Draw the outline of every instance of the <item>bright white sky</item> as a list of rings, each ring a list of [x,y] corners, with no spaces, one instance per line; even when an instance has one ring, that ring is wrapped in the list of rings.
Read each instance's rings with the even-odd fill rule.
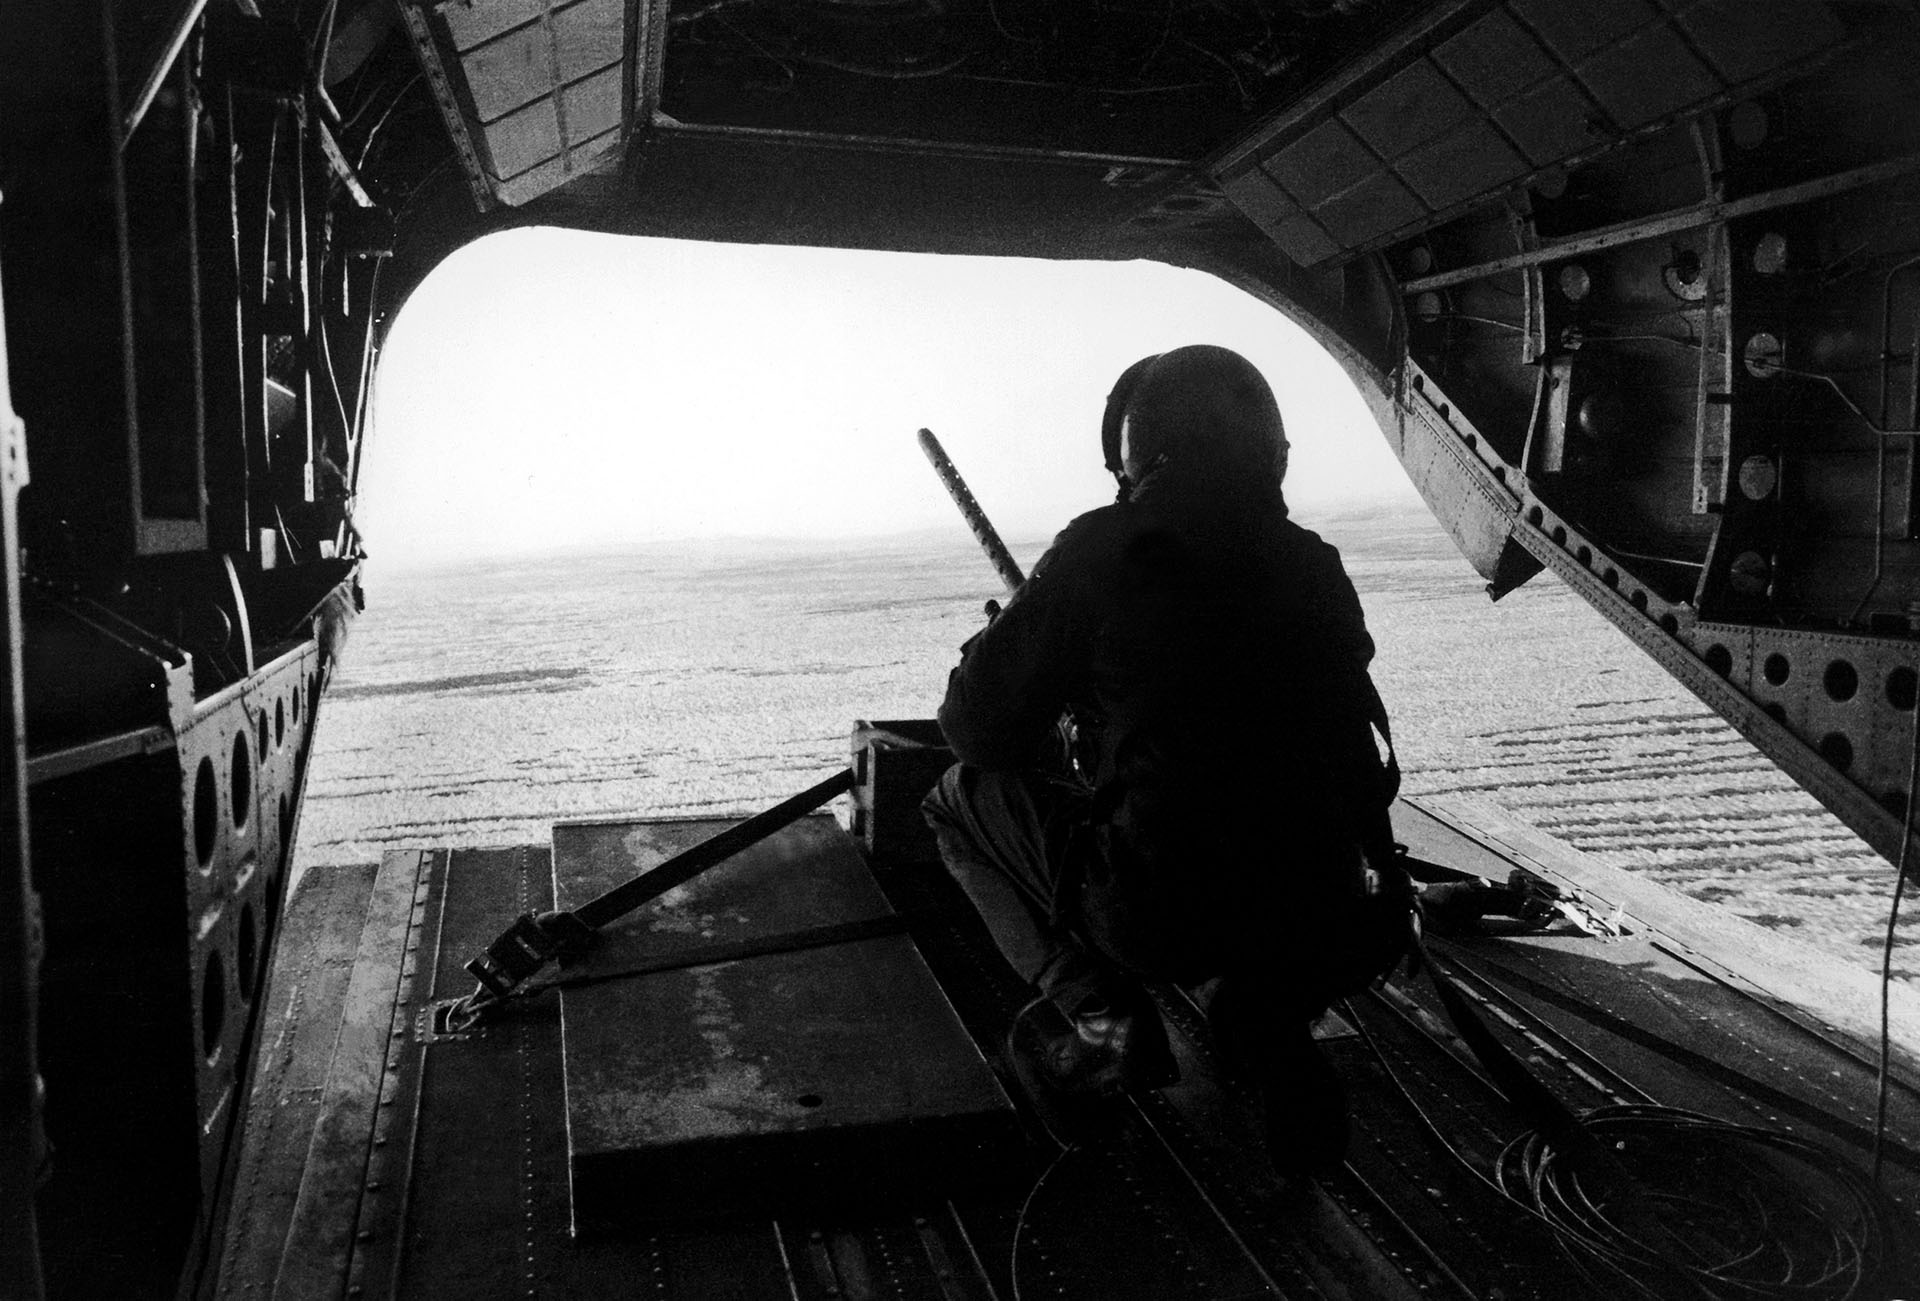
[[[1417,499],[1353,386],[1323,350],[1281,314],[1213,277],[1152,263],[1063,263],[690,243],[537,229],[498,234],[453,254],[400,310],[384,354],[356,516],[371,554],[384,565],[695,537],[837,537],[963,526],[913,439],[918,426],[932,427],[998,527],[1012,539],[1047,537],[1072,516],[1112,499],[1097,447],[1103,399],[1120,370],[1141,356],[1192,343],[1219,343],[1247,355],[1275,386],[1294,446],[1287,492],[1303,518],[1364,502]]]

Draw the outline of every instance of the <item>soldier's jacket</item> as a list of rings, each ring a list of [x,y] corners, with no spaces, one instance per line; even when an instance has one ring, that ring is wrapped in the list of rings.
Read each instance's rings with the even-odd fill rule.
[[[1150,480],[1131,500],[1085,513],[1066,526],[1003,613],[964,647],[938,717],[960,761],[987,768],[1018,769],[1041,763],[1061,709],[1070,707],[1083,735],[1097,853],[1090,873],[1132,873],[1213,897],[1219,909],[1241,906],[1249,883],[1282,884],[1309,916],[1352,887],[1362,856],[1386,856],[1392,845],[1386,810],[1398,777],[1385,766],[1370,720],[1385,721],[1367,673],[1374,649],[1358,599],[1335,548],[1290,520],[1276,491],[1263,499]]]

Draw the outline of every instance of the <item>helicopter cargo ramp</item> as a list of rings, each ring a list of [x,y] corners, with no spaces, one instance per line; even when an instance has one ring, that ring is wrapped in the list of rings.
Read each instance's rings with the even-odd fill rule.
[[[953,1301],[1053,1298],[1566,1298],[1634,1295],[1496,1180],[1528,1130],[1451,1024],[1432,984],[1403,974],[1337,1007],[1314,1030],[1350,1091],[1355,1135],[1344,1167],[1320,1181],[1277,1177],[1261,1148],[1255,1093],[1217,1068],[1199,991],[1155,989],[1183,1074],[1178,1085],[1121,1099],[1063,1146],[1012,1081],[999,1046],[1024,993],[939,867],[909,853],[867,853],[829,817],[806,818],[616,926],[589,959],[472,1030],[455,1028],[446,1009],[472,986],[462,966],[518,915],[570,903],[724,826],[682,819],[559,825],[550,846],[390,852],[377,867],[309,871],[285,916],[218,1297],[926,1298]],[[1897,988],[1881,1179],[1892,1218],[1852,1217],[1848,1178],[1871,1163],[1877,1086],[1877,986],[1739,919],[1599,866],[1495,812],[1400,805],[1395,826],[1422,859],[1497,882],[1519,869],[1619,930],[1564,924],[1431,939],[1428,951],[1506,1048],[1574,1113],[1619,1117],[1622,1150],[1694,1142],[1654,1123],[1678,1107],[1734,1134],[1784,1135],[1786,1147],[1726,1157],[1717,1174],[1810,1161],[1806,1200],[1832,1210],[1832,1240],[1779,1246],[1790,1270],[1821,1254],[1825,1296],[1894,1297],[1914,1274],[1900,1252],[1920,1189],[1920,1099],[1911,1050],[1920,1040],[1914,999]]]

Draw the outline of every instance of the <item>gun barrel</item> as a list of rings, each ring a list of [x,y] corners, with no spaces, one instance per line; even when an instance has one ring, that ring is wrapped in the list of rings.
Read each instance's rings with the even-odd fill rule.
[[[996,571],[1011,593],[1024,582],[1024,575],[1018,563],[1009,552],[936,437],[929,429],[921,428],[917,435],[919,444]]]

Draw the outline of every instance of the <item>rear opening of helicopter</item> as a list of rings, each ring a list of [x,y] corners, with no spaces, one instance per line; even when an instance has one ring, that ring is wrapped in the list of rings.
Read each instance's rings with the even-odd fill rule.
[[[1734,1151],[1768,1177],[1753,1204],[1839,1236],[1820,1267],[1866,1280],[1892,1259],[1890,1211],[1821,1142],[1879,1155],[1862,1021],[1810,1023],[1805,1007],[1843,1008],[1873,982],[1859,940],[1885,866],[1557,582],[1530,584],[1495,604],[1413,493],[1339,364],[1273,307],[1199,273],[1146,264],[1044,263],[678,244],[523,230],[456,253],[406,304],[387,344],[355,523],[367,543],[367,609],[324,700],[277,979],[321,991],[327,950],[359,937],[330,1063],[264,1057],[252,1105],[285,1129],[249,1137],[242,1182],[271,1189],[271,1144],[310,1131],[287,1224],[252,1196],[233,1278],[386,1277],[405,1295],[465,1271],[522,1270],[534,1291],[653,1270],[661,1295],[861,1295],[882,1275],[903,1295],[1021,1296],[1044,1276],[1072,1295],[1485,1293],[1495,1276],[1573,1287],[1566,1263],[1490,1202],[1484,1137],[1524,1128],[1411,982],[1353,999],[1314,1031],[1354,1088],[1364,1137],[1326,1186],[1276,1181],[1240,1122],[1189,993],[1155,989],[1183,1065],[1180,1087],[1129,1099],[1123,1125],[1098,1142],[1059,1144],[1008,1081],[996,1048],[1020,993],[940,871],[913,807],[945,755],[929,722],[948,668],[1001,586],[911,438],[932,428],[1023,567],[1066,519],[1109,500],[1096,421],[1114,375],[1139,356],[1198,341],[1235,347],[1267,374],[1289,422],[1291,512],[1340,546],[1365,605],[1408,779],[1394,825],[1419,855],[1454,871],[1516,881],[1549,909],[1512,948],[1442,950],[1551,1091],[1655,1158],[1640,1170],[1714,1234],[1746,1216],[1695,1178]],[[1776,908],[1765,869],[1798,879],[1821,857],[1838,865],[1825,907]],[[301,1206],[354,1200],[329,1254],[300,1250]],[[1510,1176],[1558,1198],[1553,1140],[1514,1143]],[[1648,1227],[1631,1212],[1580,1269],[1631,1269]],[[1757,815],[1783,830],[1730,874],[1721,822]],[[1920,1168],[1897,1119],[1886,1151],[1896,1191]],[[595,928],[584,949],[553,950],[549,911]],[[1747,983],[1752,970],[1788,982],[1797,1012]],[[1674,1132],[1676,1100],[1722,1119]],[[1794,1241],[1781,1254],[1790,1274],[1827,1250]],[[1816,1074],[1847,1098],[1836,1110],[1800,1087]],[[1653,1014],[1684,1005],[1711,1009],[1682,1029]]]
[[[1278,394],[1294,447],[1286,492],[1294,517],[1342,547],[1380,650],[1373,670],[1398,728],[1409,793],[1494,806],[1593,854],[1871,970],[1884,924],[1886,865],[1735,733],[1550,577],[1492,603],[1410,486],[1352,381],[1323,347],[1280,311],[1204,273],[1149,263],[1075,263],[689,243],[532,228],[491,236],[452,255],[404,304],[384,352],[354,518],[368,544],[368,605],[330,692],[314,756],[295,867],[364,861],[398,844],[508,844],[541,837],[554,817],[748,812],[843,758],[851,719],[929,716],[958,649],[1001,587],[912,439],[931,427],[1023,566],[1067,520],[1112,498],[1097,447],[1098,416],[1113,378],[1136,357],[1197,341],[1234,346],[1261,367]],[[1727,837],[1729,820],[1752,824],[1755,836]]]
[[[515,843],[557,816],[744,811],[843,754],[850,719],[930,714],[956,651],[1000,587],[913,439],[918,427],[934,430],[1024,565],[1067,520],[1112,498],[1097,446],[1100,411],[1115,375],[1137,357],[1195,341],[1227,344],[1257,361],[1281,395],[1294,445],[1291,501],[1305,520],[1376,517],[1439,539],[1346,375],[1299,327],[1258,301],[1206,275],[1153,264],[1064,263],[692,244],[535,229],[493,236],[454,255],[406,302],[386,346],[355,518],[369,549],[368,604],[332,689],[302,827],[301,866],[362,859],[398,842]]]

